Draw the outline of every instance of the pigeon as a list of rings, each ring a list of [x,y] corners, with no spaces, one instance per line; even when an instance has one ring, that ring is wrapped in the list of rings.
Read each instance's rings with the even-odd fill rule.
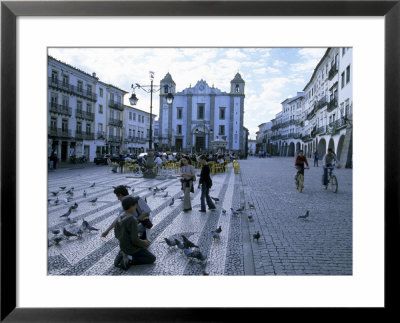
[[[219,198],[213,197],[210,198],[212,199],[216,202],[220,201],[219,200]]]
[[[298,216],[298,218],[305,219],[309,217],[309,212],[308,209],[305,215]]]
[[[72,199],[72,197],[68,197],[63,199],[65,203],[69,203]]]
[[[151,190],[154,188],[150,187],[147,189]]]
[[[57,196],[59,192],[52,192],[50,193],[54,196]]]
[[[97,197],[93,199],[88,202],[95,203],[97,201]]]
[[[50,203],[51,199],[48,198],[48,203]]]
[[[174,198],[172,198],[171,203],[170,201],[169,206],[173,206],[174,204]]]
[[[54,245],[58,245],[60,241],[61,242],[63,239],[63,237],[59,236],[55,236],[53,237],[52,237],[51,241],[54,242]]]
[[[169,238],[164,238],[164,239],[168,246],[173,247],[171,246],[176,246],[176,240],[168,239]]]
[[[63,190],[67,187],[65,186],[59,187],[61,190]]]
[[[233,210],[233,208],[231,208],[232,214],[233,215],[239,215],[238,211]]]
[[[194,250],[187,248],[184,249],[184,253],[187,257],[192,258],[194,258],[199,260],[202,261],[206,260],[206,257],[198,250]]]
[[[132,193],[135,191],[135,188],[133,188],[131,189]]]
[[[220,225],[215,231],[215,232],[220,233],[222,232],[222,228]]]
[[[168,188],[167,187],[167,186],[164,187],[159,189],[162,191],[163,191]]]
[[[196,245],[188,239],[183,235],[181,235],[183,240],[183,245],[184,243],[185,248],[198,248],[200,247]]]
[[[184,196],[182,196],[177,199],[184,200]]]
[[[258,230],[254,235],[253,233],[253,242],[255,238],[256,239],[258,243],[258,239],[260,238],[260,234]]]
[[[253,221],[253,216],[252,215],[248,215],[248,219],[249,221]]]
[[[162,189],[159,189],[156,185],[156,188],[152,191],[157,192],[158,192]]]
[[[70,219],[72,218],[67,217],[66,220],[69,224],[75,224],[78,222],[75,220]]]
[[[84,189],[83,196],[84,197],[86,197],[87,194],[85,190]]]
[[[255,208],[254,204],[252,204],[249,202],[248,201],[249,207],[250,209],[254,209]]]
[[[51,231],[53,232],[52,233],[55,235],[59,234],[60,233],[60,229],[55,229]]]
[[[73,204],[70,208],[74,210],[77,209],[78,205],[79,204],[75,202],[74,205]]]
[[[225,214],[226,214],[227,211],[224,209],[222,209],[222,213]]]
[[[95,181],[93,184],[88,187],[94,187],[95,185]]]
[[[73,188],[69,189],[70,190],[66,191],[66,194],[71,194],[72,193],[73,195],[72,189]]]
[[[165,195],[161,196],[164,198],[168,197],[168,192],[166,192]]]
[[[55,206],[56,205],[59,203],[59,199],[57,198],[54,202]]]
[[[90,232],[93,230],[96,231],[100,230],[96,228],[95,228],[88,223],[88,222],[83,219],[82,224],[83,227]]]
[[[242,207],[236,210],[236,212],[240,212],[245,211],[243,210],[245,209],[243,205]]]
[[[145,196],[144,200],[147,204],[147,198]]]
[[[61,217],[68,217],[71,213],[71,209],[72,211],[71,207],[70,207],[67,212],[60,216]]]
[[[78,230],[77,229],[76,233],[79,238],[81,238],[83,233],[84,233],[84,229],[81,225]]]
[[[182,242],[175,238],[174,240],[176,244],[177,247],[182,250],[185,248],[184,244]]]
[[[77,235],[69,231],[65,228],[63,228],[63,233],[67,238],[68,240],[69,238],[69,237],[73,236],[77,236]]]

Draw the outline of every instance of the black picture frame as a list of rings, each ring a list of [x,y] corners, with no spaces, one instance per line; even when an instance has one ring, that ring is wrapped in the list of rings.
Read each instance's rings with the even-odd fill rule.
[[[16,20],[18,16],[385,16],[385,152],[384,156],[375,156],[371,149],[371,159],[363,162],[371,164],[371,172],[375,158],[385,158],[385,200],[385,308],[367,312],[370,319],[376,317],[382,319],[382,315],[395,310],[395,302],[398,283],[395,260],[398,256],[399,216],[399,150],[400,56],[400,1],[262,1],[100,1],[94,7],[93,2],[77,1],[66,2],[50,1],[5,1],[1,3],[1,191],[1,322],[12,322],[163,322],[239,321],[242,314],[254,319],[257,314],[263,319],[273,318],[264,313],[269,309],[218,308],[92,308],[17,308],[16,273],[16,196],[17,192],[16,171],[16,137],[17,131],[16,112]],[[329,310],[331,318],[335,318],[335,313]],[[238,291],[238,297],[248,297],[248,295],[241,295]],[[272,309],[279,312],[283,309]],[[285,313],[275,313],[283,316]]]

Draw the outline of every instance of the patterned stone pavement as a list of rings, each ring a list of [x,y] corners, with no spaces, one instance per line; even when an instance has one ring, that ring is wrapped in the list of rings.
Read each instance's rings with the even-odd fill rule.
[[[200,191],[196,188],[192,198],[193,211],[186,213],[182,211],[180,183],[177,178],[147,180],[130,174],[115,174],[107,171],[107,166],[92,166],[73,168],[62,168],[48,174],[48,189],[50,201],[48,207],[48,237],[52,238],[52,230],[64,227],[72,231],[77,230],[83,218],[100,231],[84,232],[81,238],[72,237],[48,248],[48,275],[55,275],[263,275],[352,275],[352,169],[336,169],[339,185],[338,193],[322,190],[321,185],[322,168],[313,168],[305,173],[305,190],[298,194],[294,184],[293,158],[251,158],[240,161],[240,174],[234,174],[232,165],[226,173],[213,175],[213,185],[210,195],[219,198],[216,211],[198,212],[200,208]],[[105,239],[100,236],[117,215],[120,204],[113,193],[113,187],[123,184],[135,187],[135,194],[146,198],[152,211],[154,225],[150,235],[150,250],[158,258],[153,265],[132,266],[127,272],[114,267],[113,262],[119,248],[112,231]],[[179,237],[183,234],[198,245],[202,253],[207,256],[207,261],[188,260],[177,247],[167,247],[163,237]],[[61,216],[75,201],[80,206],[69,215],[77,224],[69,224]],[[168,198],[161,197],[164,193],[153,194],[149,187],[167,187]],[[64,202],[65,191],[74,186],[74,197],[69,203]],[[231,215],[230,208],[236,209],[246,205],[246,211],[238,216]],[[211,234],[219,225],[223,228],[219,239],[213,239]],[[59,204],[55,206],[51,191],[59,191]],[[311,211],[309,221],[297,218],[307,210]],[[252,236],[258,230],[261,234],[259,241],[253,241]],[[95,204],[88,202],[95,197],[99,198]],[[169,206],[172,196],[175,200],[174,206]],[[248,207],[249,202],[255,205],[254,210]],[[66,186],[66,190],[60,191],[59,186]],[[253,221],[248,220],[248,215],[253,215]],[[84,189],[88,196],[82,197]],[[88,187],[95,182],[94,188]],[[228,210],[224,215],[222,209]]]

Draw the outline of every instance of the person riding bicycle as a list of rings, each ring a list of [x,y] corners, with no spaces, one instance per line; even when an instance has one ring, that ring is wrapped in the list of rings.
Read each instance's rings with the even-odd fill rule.
[[[333,168],[333,162],[334,160],[337,164],[338,162],[338,161],[332,149],[328,147],[328,151],[324,156],[322,160],[323,172],[323,188],[326,189],[328,184],[328,170],[329,168]]]
[[[296,182],[297,180],[297,174],[300,173],[304,176],[304,164],[308,165],[307,166],[307,169],[309,169],[309,165],[306,157],[304,156],[303,151],[304,150],[299,150],[295,160],[295,169],[296,167],[298,171],[295,177]]]

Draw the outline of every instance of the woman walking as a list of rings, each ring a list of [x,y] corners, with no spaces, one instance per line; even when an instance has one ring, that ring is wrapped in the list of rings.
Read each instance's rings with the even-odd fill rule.
[[[194,167],[192,166],[189,158],[185,156],[181,160],[180,176],[182,177],[181,181],[182,185],[182,189],[184,192],[184,212],[188,212],[188,211],[192,210],[190,196],[190,192],[194,192],[193,187],[193,182],[196,178],[195,171]]]
[[[200,156],[199,161],[202,166],[198,187],[200,190],[200,185],[201,187],[201,207],[200,212],[206,212],[206,201],[210,210],[214,210],[216,209],[215,205],[209,195],[209,189],[210,189],[212,185],[212,181],[210,175],[210,168],[207,162],[207,159],[205,155],[201,155],[203,156]]]

